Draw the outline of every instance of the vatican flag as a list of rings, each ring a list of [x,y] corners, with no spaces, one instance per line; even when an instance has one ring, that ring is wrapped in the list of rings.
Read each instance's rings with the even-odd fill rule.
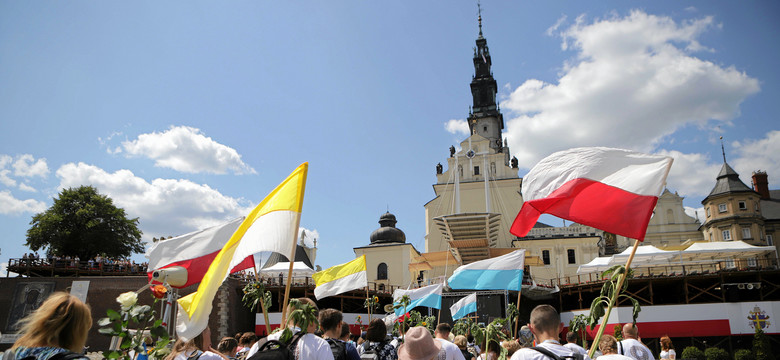
[[[189,340],[200,334],[208,326],[208,319],[212,309],[212,303],[219,287],[227,276],[228,271],[250,255],[263,251],[271,251],[286,254],[290,252],[296,237],[303,201],[308,167],[308,163],[303,163],[297,168],[262,201],[243,221],[214,259],[199,285],[197,291],[178,300],[177,333],[182,339]]]
[[[363,255],[350,262],[334,266],[325,270],[313,274],[312,277],[315,282],[316,286],[314,290],[314,296],[318,299],[343,293],[347,291],[362,288],[368,285],[367,279],[366,262],[366,257]]]

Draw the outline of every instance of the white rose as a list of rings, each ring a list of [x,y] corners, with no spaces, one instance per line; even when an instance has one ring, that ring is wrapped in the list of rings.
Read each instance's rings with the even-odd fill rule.
[[[121,306],[121,310],[126,311],[136,304],[137,300],[137,293],[130,291],[131,292],[126,292],[119,295],[116,300]]]

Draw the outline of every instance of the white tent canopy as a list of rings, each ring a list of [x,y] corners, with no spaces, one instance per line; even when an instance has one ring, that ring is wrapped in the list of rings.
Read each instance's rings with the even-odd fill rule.
[[[290,263],[288,262],[280,262],[270,267],[266,268],[260,270],[259,273],[263,275],[268,275],[277,276],[281,273],[285,277],[287,277]],[[315,271],[302,262],[295,262],[293,265],[293,276],[296,277],[306,276],[310,276],[315,273]]]
[[[754,246],[741,241],[728,241],[726,242],[699,242],[695,243],[683,251],[670,251],[659,249],[651,245],[639,246],[632,262],[632,267],[674,266],[698,264],[713,264],[719,261],[738,259],[747,259],[770,254],[776,251],[775,246]],[[609,257],[598,257],[590,262],[579,267],[577,273],[582,274],[603,271],[617,264],[625,264],[631,252],[632,248],[628,248],[624,251]]]
[[[679,251],[672,251],[662,250],[652,245],[643,245],[638,247],[633,260],[632,259],[632,264],[636,264],[640,266],[651,264],[665,264],[670,262],[675,259],[679,259]],[[620,253],[613,255],[610,265],[625,264],[631,253],[632,248],[630,247]]]
[[[613,257],[597,257],[590,262],[586,264],[580,265],[577,271],[578,274],[590,273],[595,272],[603,272],[611,267],[610,262]]]
[[[773,246],[756,246],[748,244],[742,241],[729,241],[725,242],[699,242],[692,245],[682,252],[685,262],[697,262],[697,263],[716,260],[739,259],[752,258],[770,253],[777,249]]]

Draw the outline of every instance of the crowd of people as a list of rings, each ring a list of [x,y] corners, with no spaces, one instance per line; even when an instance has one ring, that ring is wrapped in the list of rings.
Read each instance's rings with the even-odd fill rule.
[[[31,253],[25,253],[18,264],[22,266],[43,266],[47,267],[52,266],[56,268],[76,268],[86,270],[96,270],[125,272],[146,273],[148,262],[138,263],[129,259],[119,259],[102,256],[99,255],[86,260],[82,260],[77,256],[69,256],[49,255],[42,260],[36,251]]]
[[[165,360],[259,360],[269,351],[288,351],[290,356],[297,360],[352,360],[367,359],[390,360],[496,360],[505,348],[510,360],[590,360],[585,349],[576,344],[577,336],[573,333],[567,334],[567,343],[561,343],[559,335],[563,329],[559,314],[551,305],[539,305],[531,311],[528,327],[535,338],[532,344],[521,343],[515,340],[508,340],[501,343],[489,342],[486,349],[480,349],[473,339],[462,335],[452,336],[449,323],[439,323],[432,336],[427,327],[412,327],[398,337],[391,337],[383,319],[373,319],[363,334],[356,338],[350,333],[348,324],[343,321],[343,313],[334,309],[319,310],[313,300],[300,297],[299,302],[314,309],[318,322],[292,316],[288,317],[287,327],[295,334],[288,343],[279,342],[283,331],[277,331],[262,339],[250,332],[222,338],[214,349],[211,342],[211,333],[208,328],[194,338],[187,341],[178,338]],[[20,336],[2,360],[22,359],[39,360],[68,360],[87,359],[82,353],[86,342],[88,330],[93,326],[90,308],[75,296],[62,292],[53,294],[34,312],[23,319]],[[600,340],[597,360],[655,360],[653,353],[640,341],[636,325],[628,323],[622,329],[623,341],[617,341],[612,335],[603,335]],[[667,336],[661,339],[663,350],[659,359],[675,360],[676,355]]]

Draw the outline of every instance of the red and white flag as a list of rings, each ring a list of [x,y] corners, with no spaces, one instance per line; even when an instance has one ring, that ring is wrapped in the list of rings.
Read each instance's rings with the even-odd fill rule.
[[[243,221],[244,217],[240,217],[230,222],[165,240],[158,241],[148,251],[146,256],[149,260],[147,273],[151,281],[153,271],[169,267],[178,266],[187,269],[187,283],[179,288],[183,288],[200,282],[214,259]],[[254,267],[254,257],[250,255],[237,265],[231,269],[230,273]]]
[[[545,213],[634,239],[643,240],[649,220],[665,184],[666,179],[673,161],[671,157],[645,154],[621,149],[594,147],[569,149],[552,154],[535,165],[524,178],[522,184],[523,205],[510,230],[512,234],[523,237],[532,229],[541,214]]]

